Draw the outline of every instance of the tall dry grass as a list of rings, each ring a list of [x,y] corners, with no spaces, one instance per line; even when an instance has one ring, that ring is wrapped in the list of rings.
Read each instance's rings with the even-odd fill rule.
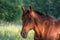
[[[27,38],[26,39],[22,38],[20,34],[22,27],[21,25],[17,25],[10,23],[4,23],[0,24],[0,40],[33,40],[33,37],[34,33],[32,29],[28,34]]]

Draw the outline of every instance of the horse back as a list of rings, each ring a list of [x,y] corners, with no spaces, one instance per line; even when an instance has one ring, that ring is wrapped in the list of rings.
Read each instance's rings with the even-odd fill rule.
[[[47,40],[60,40],[60,20],[57,20],[53,22],[53,25],[51,25],[48,31],[47,36]]]

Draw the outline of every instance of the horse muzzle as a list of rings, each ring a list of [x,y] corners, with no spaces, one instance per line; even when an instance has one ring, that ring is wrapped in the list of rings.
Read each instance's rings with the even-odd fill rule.
[[[27,38],[27,32],[21,32],[21,36],[24,38]]]

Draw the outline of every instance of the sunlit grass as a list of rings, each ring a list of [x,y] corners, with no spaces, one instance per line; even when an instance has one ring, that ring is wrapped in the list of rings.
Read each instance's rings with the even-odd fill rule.
[[[0,25],[0,40],[33,40],[33,36],[34,34],[33,30],[29,32],[27,38],[26,39],[22,38],[20,34],[22,27],[17,25],[11,24],[13,25]]]

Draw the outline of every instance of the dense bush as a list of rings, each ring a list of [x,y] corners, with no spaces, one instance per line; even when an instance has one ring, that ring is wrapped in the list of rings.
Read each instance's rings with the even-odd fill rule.
[[[59,18],[60,16],[60,0],[29,0],[31,1],[27,0],[24,0],[24,6],[27,8],[30,4],[33,8],[33,9],[43,12],[48,15],[53,16],[57,18]]]
[[[19,21],[21,18],[22,13],[21,9],[22,5],[23,7],[24,5],[27,10],[29,5],[31,5],[33,8],[34,9],[45,13],[46,14],[53,16],[56,16],[54,17],[59,18],[60,16],[60,0],[0,0],[0,20],[9,21],[9,22],[12,21]]]
[[[10,21],[15,21],[19,18],[20,20],[21,16],[20,17],[21,10],[20,9],[22,5],[22,1],[20,2],[19,0],[15,1],[17,0],[0,0],[0,18],[1,20]]]

